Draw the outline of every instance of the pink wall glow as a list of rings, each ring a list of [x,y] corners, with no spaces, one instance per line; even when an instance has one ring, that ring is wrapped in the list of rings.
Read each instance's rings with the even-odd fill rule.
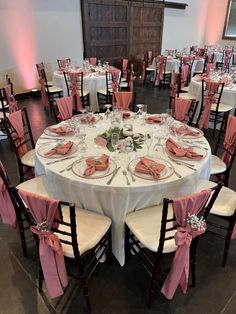
[[[4,24],[5,27],[4,32],[6,36],[8,45],[9,45],[9,50],[17,65],[20,74],[22,78],[22,84],[27,90],[32,88],[36,86],[37,84],[35,76],[36,51],[35,44],[35,35],[34,10],[33,11],[34,0],[15,0],[13,1],[6,1],[6,8]]]
[[[218,43],[221,39],[222,37],[225,18],[226,11],[228,0],[223,0],[217,1],[213,0],[209,0],[208,14],[206,24],[206,31],[205,40],[206,44],[210,45],[214,45]]]

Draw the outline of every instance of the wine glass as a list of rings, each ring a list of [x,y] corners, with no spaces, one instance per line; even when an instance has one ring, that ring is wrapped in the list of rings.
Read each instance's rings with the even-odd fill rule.
[[[87,106],[87,120],[89,127],[93,127],[94,119],[95,118],[93,114],[93,110],[92,106]]]
[[[79,142],[78,150],[83,153],[86,152],[87,148],[87,144],[85,142],[86,134],[85,127],[83,126],[79,126],[77,129],[77,137],[80,141]]]
[[[119,133],[112,133],[111,136],[111,144],[114,150],[115,154],[114,159],[117,159],[117,149],[119,141]]]
[[[148,153],[148,154],[146,155],[151,156],[150,153],[150,148],[152,144],[153,140],[153,132],[151,132],[147,131],[146,133],[145,131],[145,143],[147,147]]]
[[[105,115],[107,119],[110,117],[111,113],[110,108],[113,106],[110,104],[105,104],[104,106],[106,109]]]
[[[145,118],[147,113],[147,104],[143,104],[142,113],[143,122],[145,122]]]
[[[137,118],[141,118],[143,114],[143,110],[142,110],[144,105],[142,104],[138,104],[135,106],[139,109],[138,110],[135,116]]]

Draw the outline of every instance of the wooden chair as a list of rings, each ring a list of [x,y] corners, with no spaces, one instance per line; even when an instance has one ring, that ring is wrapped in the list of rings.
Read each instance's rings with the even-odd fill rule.
[[[137,210],[128,214],[125,221],[126,225],[126,257],[130,254],[130,250],[134,255],[137,255],[151,279],[149,293],[148,307],[150,307],[152,303],[155,290],[155,284],[161,274],[164,270],[162,266],[162,261],[163,257],[175,252],[177,249],[174,238],[178,227],[172,205],[174,200],[164,198],[163,203],[159,205]],[[192,278],[192,285],[196,286],[196,254],[198,238],[197,236],[191,243],[190,252],[190,262]],[[201,211],[202,215],[206,218],[220,190],[220,186],[217,186],[217,188],[213,188],[210,198],[206,198]],[[183,217],[187,217],[187,213],[190,209],[187,210]],[[190,200],[194,194],[186,197]],[[193,205],[191,211],[194,208]]]
[[[64,70],[70,66],[71,60],[70,58],[67,58],[63,59],[57,59],[58,66],[60,70]]]
[[[40,77],[41,79],[42,74],[41,72],[43,68],[45,72],[45,66],[43,62],[40,63],[37,63],[36,66],[37,71],[39,79]],[[44,83],[46,84],[47,82],[48,86],[53,86],[53,81],[46,80],[48,81]]]
[[[143,84],[145,84],[148,76],[150,77],[150,80],[152,80],[154,79],[155,69],[156,71],[155,66],[152,66],[153,60],[153,52],[151,51],[146,51],[144,55],[143,63],[143,67],[142,74]]]
[[[67,268],[68,275],[75,279],[78,286],[82,288],[86,304],[86,309],[84,312],[92,313],[88,287],[88,280],[96,268],[100,263],[101,260],[106,254],[108,261],[111,257],[111,220],[107,217],[93,212],[78,208],[73,204],[66,202],[59,201],[57,210],[59,214],[53,220],[52,228],[46,229],[49,230],[59,237]],[[26,204],[27,202],[24,195],[31,195],[31,199],[39,201],[40,200],[47,202],[50,198],[39,197],[38,195],[29,193],[23,193],[20,189],[19,192],[14,194],[20,204],[21,202],[21,211],[28,214],[27,216],[29,220],[28,222],[30,226],[39,226],[39,222],[31,215],[35,210],[31,205],[27,209],[21,199],[22,196]],[[44,279],[43,271],[40,262],[39,277],[39,284],[38,289],[41,294]],[[39,238],[35,233],[34,236],[38,248],[39,246]],[[41,228],[48,228],[47,224],[45,226]],[[71,295],[67,297],[70,301]]]
[[[0,88],[0,119],[5,118],[9,113],[9,106],[6,96],[5,90],[4,88]]]
[[[222,239],[225,241],[224,248],[223,258],[222,263],[222,267],[225,267],[227,261],[231,239],[234,232],[235,237],[236,235],[235,226],[236,216],[236,192],[232,190],[227,187],[223,186],[214,203],[210,211],[210,215],[208,215],[207,222],[208,230],[207,228],[207,233],[214,236]],[[198,192],[203,189],[210,188],[214,187],[217,184],[213,182],[205,180],[199,180],[197,188]],[[227,225],[226,227],[225,222]]]
[[[229,179],[233,163],[235,158],[236,152],[236,117],[229,115],[228,119],[223,122],[220,130],[215,148],[212,155],[211,170],[211,176],[216,177],[217,181],[223,181],[224,185],[228,187]],[[232,140],[232,144],[226,143]],[[220,157],[218,156],[220,153]],[[227,133],[230,132],[231,134]],[[211,179],[214,181],[216,180]]]
[[[193,100],[183,99],[176,97],[177,98],[173,98],[172,102],[174,103],[171,107],[173,113],[173,117],[177,120],[181,122],[183,122],[191,126],[196,126],[195,124],[197,120],[197,113],[198,103],[200,102]],[[187,109],[184,115],[182,108],[183,108],[183,106],[187,108]],[[178,116],[178,112],[181,112],[180,116],[179,114]]]
[[[187,57],[182,57],[180,63],[180,69],[181,77],[183,73],[182,69],[185,67],[187,67],[188,68],[187,73],[186,80],[180,80],[184,83],[182,84],[181,85],[181,92],[189,92],[189,84],[191,80],[192,69],[195,58],[191,56],[185,56]]]
[[[104,110],[104,105],[107,104],[112,104],[112,96],[113,92],[112,83],[113,83],[112,74],[111,72],[106,71],[106,85],[105,89],[101,89],[97,90],[97,94],[98,102],[100,110]]]
[[[34,176],[35,156],[35,145],[28,116],[26,108],[24,108],[18,112],[22,112],[22,119],[24,131],[24,135],[21,139],[12,125],[10,121],[10,115],[9,116],[3,119],[2,120],[6,133],[11,144],[14,150],[18,165],[19,175],[21,183],[25,180]],[[13,115],[16,113],[12,113],[14,114],[10,114]]]
[[[156,72],[154,82],[154,86],[160,85],[163,84],[170,84],[171,82],[172,72],[166,70],[167,58],[168,57],[162,56],[160,55],[155,58],[156,64]]]
[[[83,82],[83,72],[74,72],[72,73],[64,72],[64,76],[66,84],[68,97],[69,96],[73,96],[74,100],[74,105],[75,103],[74,110],[80,106],[78,106],[78,100],[75,93],[78,91],[80,96],[80,100],[82,104],[82,107],[89,106],[89,92],[84,89]],[[74,111],[74,115],[76,112]],[[75,84],[75,89],[74,87]],[[77,111],[78,114],[78,109]]]

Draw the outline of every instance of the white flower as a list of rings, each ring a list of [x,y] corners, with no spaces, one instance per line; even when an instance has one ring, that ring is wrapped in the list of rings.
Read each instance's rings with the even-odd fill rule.
[[[192,226],[190,227],[199,231],[201,231],[205,229],[205,221],[203,217],[198,217],[194,214],[190,215],[190,213],[188,213],[187,221],[187,225]]]

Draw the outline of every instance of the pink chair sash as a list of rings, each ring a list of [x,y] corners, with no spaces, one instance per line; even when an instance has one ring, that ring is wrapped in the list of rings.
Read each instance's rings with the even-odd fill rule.
[[[23,120],[22,116],[22,112],[23,111],[19,110],[13,113],[8,116],[8,119],[10,123],[16,132],[19,139],[18,139],[16,144],[19,145],[25,140],[24,131]],[[17,149],[20,157],[21,157],[26,154],[28,150],[26,144],[22,145]]]
[[[146,56],[147,54],[147,66],[150,66],[152,63],[152,54],[153,56],[152,51],[147,51]]]
[[[177,97],[175,100],[174,110],[175,114],[175,119],[181,122],[187,122],[187,120],[188,120],[186,116],[190,107],[191,103],[191,100],[185,99],[181,99]]]
[[[229,115],[227,123],[227,126],[224,141],[224,147],[230,152],[228,153],[233,153],[234,149],[235,149],[234,145],[236,144],[236,117]],[[222,156],[222,159],[225,163],[227,165],[229,164],[231,159],[231,155],[226,152],[224,152]]]
[[[49,99],[46,91],[45,82],[46,84],[44,77],[43,79],[42,74],[39,75],[40,79],[39,77],[39,82],[41,86],[41,96],[42,102],[45,108],[48,109],[50,106]]]
[[[181,87],[184,87],[186,84],[188,77],[189,66],[188,64],[184,64],[182,65],[181,80]]]
[[[173,57],[174,55],[174,50],[167,50],[167,55]]]
[[[20,195],[26,204],[37,224],[37,226],[31,226],[31,231],[39,236],[39,250],[40,260],[44,277],[48,292],[49,296],[52,298],[58,297],[64,293],[64,288],[67,286],[68,282],[63,252],[59,238],[54,233],[50,231],[52,226],[56,228],[55,224],[52,223],[55,218],[59,218],[58,207],[59,201],[54,199],[44,197],[30,193],[22,190],[18,190]]]
[[[4,183],[2,178],[0,176],[0,215],[3,222],[4,223],[9,225],[13,228],[16,229],[17,227],[17,223],[15,210],[11,200],[10,196],[6,187]],[[1,161],[0,162],[0,167],[4,173],[5,175],[5,170],[3,165]]]
[[[202,230],[193,229],[191,226],[187,225],[186,221],[188,214],[192,215],[193,214],[197,215],[202,209],[206,203],[211,193],[211,189],[207,189],[198,193],[180,198],[175,199],[173,203],[173,210],[175,214],[176,218],[176,223],[178,227],[175,236],[175,240],[177,248],[172,264],[171,269],[165,281],[161,291],[167,299],[172,299],[176,290],[179,284],[184,294],[187,290],[189,271],[189,250],[191,243],[192,239],[206,231]]]
[[[19,110],[17,103],[17,101],[15,99],[14,94],[12,94],[12,86],[13,85],[9,84],[5,86],[5,90],[8,104],[9,104],[9,113],[12,113],[18,110]]]
[[[128,110],[129,108],[129,106],[132,100],[133,94],[133,92],[129,91],[131,92],[116,92],[114,93],[117,104],[119,109],[124,110]]]
[[[89,58],[89,60],[90,64],[94,67],[96,67],[97,59],[96,57],[93,57]]]
[[[209,81],[205,81],[206,87],[207,92],[208,90],[208,95],[204,96],[205,106],[202,115],[200,119],[199,126],[200,129],[207,129],[209,124],[210,114],[212,102],[213,103],[216,101],[215,94],[218,90],[220,84],[219,82]]]
[[[69,97],[65,97],[57,99],[56,100],[57,106],[59,111],[60,117],[63,120],[67,120],[71,118],[73,114],[73,97],[71,96],[67,96]]]
[[[128,59],[123,59],[122,62],[122,77],[125,79],[127,79],[127,71],[128,63]]]
[[[161,83],[160,82],[163,78],[164,65],[165,57],[163,56],[157,56],[156,61],[156,73],[157,71],[156,75],[155,84],[153,85],[157,86]]]
[[[188,64],[192,61],[192,57],[190,56],[186,56],[182,58],[183,63],[184,65]]]
[[[215,69],[216,68],[214,63],[207,63],[206,68],[206,72],[208,76],[212,70],[213,72]]]
[[[67,59],[62,59],[59,61],[60,67],[60,69],[63,70],[67,68],[68,68],[69,64],[70,66],[70,61]]]
[[[114,69],[115,70],[111,71],[112,77],[112,86],[113,92],[117,92],[118,90],[119,84],[120,70]]]
[[[70,78],[70,84],[69,88],[71,92],[71,97],[72,95],[73,99],[76,99],[77,106],[77,110],[80,111],[82,109],[82,105],[80,97],[80,93],[79,86],[77,83],[77,72],[69,72],[68,74]]]

